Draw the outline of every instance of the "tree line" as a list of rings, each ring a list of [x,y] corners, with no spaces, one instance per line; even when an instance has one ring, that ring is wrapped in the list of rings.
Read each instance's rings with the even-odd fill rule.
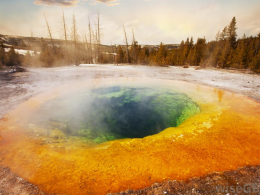
[[[49,39],[49,43],[46,43],[45,39],[42,38],[41,43],[41,53],[38,59],[47,66],[70,64],[78,65],[81,63],[102,63],[101,38],[100,17],[98,12],[94,26],[93,24],[92,26],[89,17],[88,19],[88,28],[80,36],[78,29],[76,18],[73,13],[72,19],[72,23],[70,29],[67,25],[67,22],[65,18],[64,11],[62,13],[62,29],[60,29],[61,35],[64,41],[60,44],[57,44],[53,38],[53,34],[50,26],[46,16],[44,15],[45,20]]]
[[[0,64],[10,65],[23,63],[28,65],[41,64],[48,67],[69,64],[79,64],[83,63],[90,64],[95,63],[136,64],[164,66],[175,65],[192,65],[204,67],[234,68],[241,69],[250,69],[255,72],[260,72],[260,33],[255,37],[246,37],[246,34],[241,38],[237,39],[237,33],[236,18],[234,17],[228,26],[216,34],[216,39],[207,43],[206,38],[198,38],[194,44],[193,37],[181,42],[178,48],[170,49],[165,45],[162,42],[159,47],[143,46],[139,45],[134,33],[134,29],[132,27],[132,43],[129,44],[125,26],[122,25],[124,36],[124,45],[117,45],[106,46],[101,44],[101,40],[102,34],[100,26],[100,18],[98,13],[94,24],[92,26],[89,18],[87,28],[80,37],[75,16],[73,14],[71,27],[67,28],[67,22],[65,19],[64,12],[62,12],[62,30],[60,31],[63,38],[62,42],[53,39],[53,34],[46,16],[44,14],[48,35],[48,39],[41,39],[39,55],[35,50],[33,53],[29,52],[21,60],[12,47],[7,54],[0,48]]]
[[[5,64],[6,66],[21,65],[22,63],[22,59],[20,55],[15,51],[14,47],[11,47],[7,53],[6,53],[2,44],[0,46],[0,67],[4,66]]]
[[[161,42],[159,49],[148,47],[141,47],[134,37],[130,48],[127,43],[126,46],[118,46],[117,51],[117,63],[122,63],[141,64],[165,66],[166,65],[192,65],[206,67],[232,68],[243,69],[249,68],[255,72],[260,72],[260,32],[257,37],[246,37],[245,35],[241,38],[237,40],[237,32],[236,19],[234,16],[232,20],[223,30],[218,32],[214,41],[207,42],[205,37],[197,39],[196,43],[194,43],[193,37],[189,38],[185,41],[182,41],[178,49],[169,49]]]
[[[35,52],[27,52],[25,56],[20,55],[14,51],[14,47],[10,47],[10,51],[6,52],[3,50],[4,46],[0,44],[0,65],[20,65],[22,64],[32,66],[38,64],[38,65],[47,67],[58,66],[73,64],[78,65],[81,63],[110,63],[115,58],[107,60],[103,55],[104,51],[102,51],[101,42],[101,38],[102,34],[100,26],[100,17],[98,12],[95,23],[91,25],[90,19],[88,19],[88,25],[84,32],[79,32],[75,15],[73,14],[70,28],[68,27],[64,12],[62,12],[61,19],[61,23],[62,29],[59,29],[60,35],[63,41],[55,39],[54,40],[53,31],[45,14],[43,14],[46,25],[46,30],[48,35],[48,39],[41,38],[39,46],[34,44],[28,45],[27,49],[33,50]],[[39,48],[37,53],[35,47]],[[18,61],[11,59],[19,59]]]

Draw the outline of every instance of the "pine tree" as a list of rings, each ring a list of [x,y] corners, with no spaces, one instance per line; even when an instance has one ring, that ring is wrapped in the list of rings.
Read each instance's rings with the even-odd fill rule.
[[[235,57],[236,52],[235,51],[237,45],[236,36],[237,38],[236,28],[237,30],[236,23],[236,19],[234,16],[232,20],[229,25],[230,26],[225,27],[220,35],[220,37],[217,37],[219,41],[218,42],[218,51],[215,51],[217,55],[215,57],[219,58],[218,59],[218,65],[223,68],[234,66],[234,63],[235,65],[237,61]],[[221,50],[221,54],[218,54],[220,50]]]
[[[203,38],[198,38],[197,42],[195,46],[194,64],[195,65],[200,65],[203,61],[204,56],[206,47],[206,42],[205,38],[201,39]]]
[[[134,40],[132,43],[131,50],[130,48],[131,62],[132,64],[136,64],[137,63],[140,50],[140,48],[137,41]]]
[[[220,54],[218,63],[221,68],[227,68],[229,63],[228,61],[230,52],[230,45],[228,41],[226,39],[224,42],[224,48],[222,48],[221,54]]]
[[[183,50],[182,56],[181,60],[182,58],[182,64],[186,64],[187,63],[187,59],[190,49],[190,43],[189,38],[187,38],[186,42],[185,42]]]
[[[21,64],[20,57],[18,53],[16,53],[14,47],[12,47],[8,53],[7,56],[7,60],[6,65],[9,66],[14,66],[14,65],[16,66]]]
[[[183,40],[182,41],[179,47],[176,61],[178,65],[183,65],[184,63],[184,57],[183,53],[185,44]]]
[[[245,44],[246,38],[245,33],[243,37],[243,38],[238,41],[238,45],[236,51],[236,56],[237,64],[238,68],[246,68],[246,63],[245,65],[246,59],[246,49],[245,51],[246,46]]]
[[[54,58],[53,54],[50,50],[50,49],[46,43],[45,42],[43,38],[42,37],[41,44],[41,48],[42,50],[40,54],[39,59],[44,65],[44,66],[49,67],[53,66],[54,62]]]
[[[237,30],[236,23],[236,19],[234,16],[229,26],[228,27],[227,31],[228,35],[228,38],[231,48],[234,49],[236,48],[236,39],[237,35],[236,30]]]
[[[149,48],[145,47],[141,49],[140,50],[138,58],[138,63],[141,64],[149,64],[149,55],[150,51],[149,53]]]
[[[257,55],[259,53],[260,49],[260,34],[259,32],[258,37],[256,37],[255,51],[255,55]]]
[[[251,36],[250,38],[249,36],[248,43],[246,54],[246,60],[248,66],[253,60],[256,55],[255,50],[256,39]]]
[[[164,45],[163,44],[162,42],[160,45],[160,47],[156,56],[156,61],[158,65],[165,65],[166,63],[167,50],[166,49]]]
[[[189,64],[193,64],[194,56],[194,45],[193,38],[192,36],[190,41],[189,48],[189,52],[187,56],[187,61]]]
[[[119,44],[117,51],[117,61],[116,59],[118,65],[119,62],[120,63],[124,63],[124,52],[121,46]]]
[[[5,65],[6,59],[5,52],[1,44],[0,49],[0,67],[4,65]]]
[[[158,65],[157,60],[157,55],[158,51],[154,48],[152,47],[151,49],[150,47],[148,61],[149,61],[149,65]]]
[[[216,41],[222,40],[221,39],[221,35],[220,30],[219,30],[215,37]]]
[[[193,46],[190,50],[189,55],[188,53],[187,61],[190,65],[194,65],[195,52],[195,48]]]
[[[27,52],[24,58],[23,63],[25,65],[32,65],[32,57],[28,49]]]
[[[215,57],[216,53],[215,54],[217,46],[218,45],[216,41],[212,41],[207,44],[206,45],[205,53],[203,59],[203,63],[200,65],[204,67],[211,66],[216,66],[217,62]]]
[[[194,47],[194,44],[193,37],[191,37],[190,44],[190,49]]]
[[[260,51],[256,57],[255,55],[255,57],[250,64],[250,69],[254,71],[255,72],[260,73]]]
[[[220,37],[220,40],[224,40],[228,39],[228,27],[225,27],[220,35],[219,39]]]
[[[220,45],[220,41],[218,42],[216,42],[212,56],[213,58],[213,62],[214,62],[213,66],[219,67],[219,63],[222,50],[223,49]]]

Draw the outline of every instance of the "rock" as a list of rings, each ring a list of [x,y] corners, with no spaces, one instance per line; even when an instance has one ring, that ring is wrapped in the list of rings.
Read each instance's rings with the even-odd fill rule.
[[[66,137],[65,134],[60,130],[56,129],[54,130],[50,130],[50,137],[56,139],[61,139]]]
[[[26,68],[22,67],[16,67],[15,72],[28,72],[28,70]]]

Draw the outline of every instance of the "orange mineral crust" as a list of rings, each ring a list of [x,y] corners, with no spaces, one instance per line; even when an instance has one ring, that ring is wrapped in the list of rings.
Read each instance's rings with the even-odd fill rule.
[[[24,128],[24,123],[30,123],[30,115],[45,101],[60,95],[66,90],[75,91],[83,87],[110,85],[117,83],[136,85],[142,81],[138,79],[118,79],[110,80],[94,81],[90,84],[78,84],[76,88],[64,86],[36,97],[23,104],[5,117],[9,120],[1,121],[0,140],[0,165],[10,167],[12,172],[34,184],[47,193],[66,194],[104,194],[122,191],[128,189],[138,189],[146,187],[156,182],[161,182],[168,179],[175,180],[180,180],[202,175],[216,171],[230,170],[247,165],[256,165],[260,163],[260,105],[246,97],[203,86],[189,84],[184,82],[162,81],[147,79],[141,84],[158,85],[167,88],[174,88],[185,93],[190,97],[200,106],[201,112],[190,118],[177,127],[166,129],[158,134],[140,139],[127,139],[112,141],[101,144],[90,144],[77,137],[60,135],[58,136],[44,135],[45,129],[33,126],[29,129]]]

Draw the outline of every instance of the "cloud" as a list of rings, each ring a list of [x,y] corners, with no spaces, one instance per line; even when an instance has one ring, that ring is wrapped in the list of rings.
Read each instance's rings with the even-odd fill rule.
[[[120,4],[115,2],[118,0],[93,0],[99,3],[104,3],[109,6],[112,6]]]
[[[35,0],[34,3],[34,4],[39,5],[55,6],[63,6],[67,7],[76,6],[79,2],[79,0]]]
[[[34,4],[38,5],[53,6],[61,6],[68,7],[77,6],[78,3],[80,3],[80,1],[88,1],[86,0],[34,0]],[[112,6],[120,4],[117,1],[119,0],[91,0],[93,1],[89,4],[92,5],[96,5],[96,3],[103,3],[107,5],[108,6]]]

